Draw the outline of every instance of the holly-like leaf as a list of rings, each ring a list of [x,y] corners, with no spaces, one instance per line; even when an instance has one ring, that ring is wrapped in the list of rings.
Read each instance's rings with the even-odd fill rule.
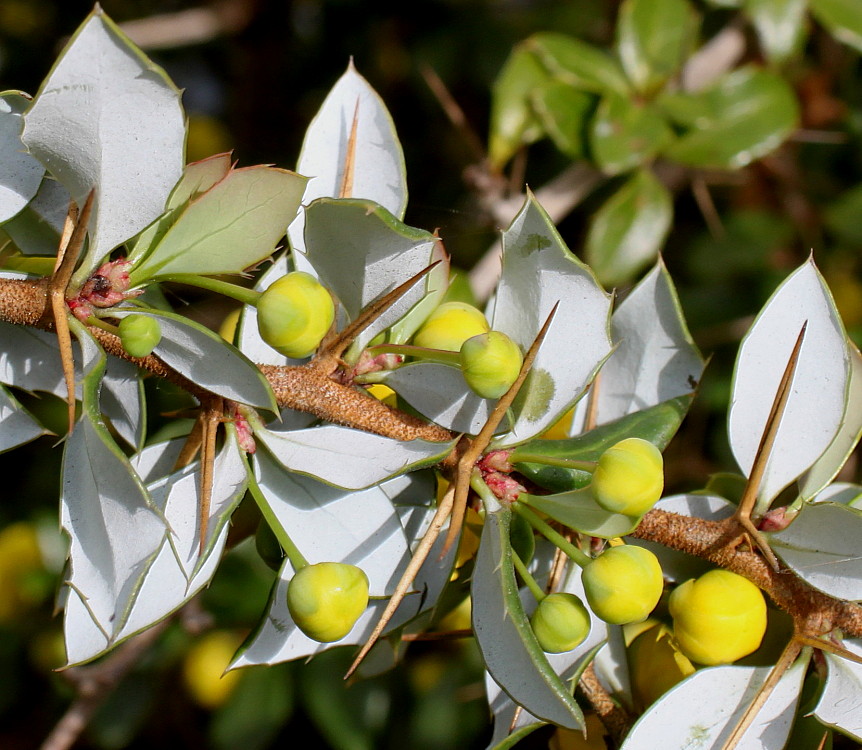
[[[414,484],[414,476],[403,477],[357,492],[338,490],[302,476],[287,473],[263,451],[253,457],[261,497],[257,498],[265,517],[277,535],[286,533],[310,563],[336,560],[360,566],[368,576],[371,595],[385,595],[392,591],[410,557],[408,539],[393,501],[417,502],[416,490],[427,496],[428,485],[421,479]],[[331,647],[309,639],[294,624],[286,605],[287,586],[294,573],[292,565],[286,560],[273,587],[266,615],[238,653],[232,667],[266,663],[270,664],[307,656]],[[427,592],[430,602],[435,601],[451,570],[453,554],[439,562],[439,545],[426,561],[415,583],[417,593],[407,596],[390,624],[390,629],[400,626],[417,614],[426,599],[417,592],[426,590],[425,583],[437,579]],[[366,610],[340,644],[358,644],[367,639],[387,602],[373,599]]]
[[[65,626],[67,658],[71,664],[89,659],[115,643],[125,625],[144,578],[152,565],[165,537],[167,527],[164,517],[153,504],[147,491],[126,457],[114,442],[101,419],[98,391],[105,367],[106,356],[80,323],[72,320],[72,326],[81,346],[83,365],[83,413],[66,443],[63,464],[63,490],[61,504],[61,525],[70,538],[67,604]]]
[[[599,425],[693,392],[698,385],[704,366],[703,360],[688,331],[674,286],[663,263],[659,262],[651,272],[636,286],[615,311],[611,320],[612,341],[618,346],[603,367],[597,393],[596,421]]]
[[[770,671],[769,667],[722,666],[699,670],[670,690],[641,717],[626,737],[621,750],[653,750],[657,747],[682,748],[695,742],[702,748],[720,748],[748,707]],[[783,747],[792,727],[808,660],[804,655],[786,671],[736,747],[747,750],[766,750]]]
[[[36,194],[24,208],[3,225],[3,231],[10,237],[22,254],[52,256],[57,254],[61,234],[70,203],[69,193],[62,185],[51,177],[44,176]]]
[[[75,277],[83,283],[110,250],[141,231],[164,210],[166,198],[181,175],[184,158],[185,122],[180,102],[180,93],[160,68],[152,63],[97,6],[73,36],[44,82],[26,116],[22,139],[34,156],[68,189],[78,206],[83,206],[89,193],[95,189],[96,197],[89,229],[90,244],[86,258]]]
[[[625,95],[630,92],[630,84],[617,59],[602,49],[569,35],[552,32],[540,32],[529,37],[524,43],[524,47],[532,52],[555,79],[577,90],[600,95],[610,92]]]
[[[368,303],[419,273],[432,262],[436,239],[430,233],[407,226],[381,206],[370,201],[320,198],[306,209],[305,242],[309,261],[323,285],[332,290],[345,309],[350,319],[354,319]],[[379,333],[406,315],[427,293],[426,284],[420,281],[359,335],[354,344],[354,351],[358,351]]]
[[[852,737],[858,741],[862,741],[862,671],[862,665],[827,651],[823,651],[827,666],[828,674],[822,694],[814,712],[815,717],[824,724]],[[842,646],[858,657],[862,657],[862,642],[858,639],[848,639],[843,641]]]
[[[417,362],[400,367],[386,373],[383,382],[398,393],[415,409],[432,421],[454,432],[478,434],[494,409],[496,402],[476,395],[467,385],[459,368],[442,364],[427,362]],[[501,429],[505,428],[508,423],[505,419]]]
[[[17,91],[0,94],[0,161],[3,165],[3,171],[0,175],[0,224],[7,221],[21,211],[37,192],[45,170],[42,164],[26,152],[21,141],[21,132],[23,125],[22,114],[29,104],[29,99]]]
[[[27,443],[42,435],[49,434],[47,430],[12,396],[6,388],[0,386],[0,453]]]
[[[355,69],[352,60],[346,71],[334,85],[306,131],[296,171],[310,178],[303,201],[306,205],[321,197],[349,197],[372,200],[382,206],[399,219],[403,218],[407,203],[406,174],[403,153],[390,114],[378,94]],[[306,247],[304,236],[305,215],[301,212],[287,229],[292,249],[304,254]]]
[[[162,360],[197,385],[231,400],[276,412],[277,406],[274,395],[266,379],[258,368],[241,353],[215,333],[198,323],[178,314],[148,309],[125,308],[113,310],[111,314],[120,319],[129,315],[136,314],[154,318],[160,324],[162,339],[153,351]]]
[[[686,0],[625,0],[621,5],[617,27],[616,50],[628,77],[640,92],[649,94],[657,89],[678,72],[687,54],[693,45],[696,28],[696,19],[692,8]]]
[[[745,0],[745,8],[758,34],[761,46],[768,59],[779,64],[798,52],[805,37],[805,25],[808,0]]]
[[[117,358],[108,359],[101,395],[101,408],[119,435],[133,448],[140,448],[145,437],[146,419],[143,384],[138,370],[133,364]]]
[[[832,33],[839,40],[861,52],[862,52],[862,8],[853,0],[809,0],[809,5],[812,15]]]
[[[277,432],[263,428],[255,429],[255,436],[272,454],[278,463],[290,471],[313,477],[333,486],[349,489],[364,489],[400,474],[430,465],[440,460],[451,451],[454,441],[443,443],[415,440],[405,442],[337,425],[325,425],[320,427]]]
[[[503,272],[497,291],[491,328],[506,333],[524,352],[528,350],[554,306],[558,305],[553,319],[526,380],[513,405],[515,422],[512,430],[496,442],[498,447],[515,445],[545,431],[580,398],[600,365],[611,351],[608,327],[610,299],[598,284],[592,272],[569,252],[546,213],[530,193],[524,206],[503,235]]]
[[[815,588],[838,599],[862,600],[862,557],[858,540],[862,537],[862,510],[833,502],[816,502],[804,505],[792,523],[786,528],[778,532],[767,534],[771,547],[777,556],[801,578]]]
[[[297,214],[305,184],[305,178],[286,170],[263,166],[257,166],[234,170],[208,190],[190,201],[156,243],[149,253],[130,270],[130,284],[136,286],[151,278],[161,278],[179,274],[216,275],[221,274],[238,274],[270,255],[283,235],[285,225]]]
[[[590,150],[596,163],[606,174],[616,175],[649,163],[673,140],[674,135],[661,111],[651,104],[637,101],[627,96],[612,94],[604,96],[591,122],[590,131]]]
[[[845,412],[841,427],[830,445],[800,481],[799,494],[804,499],[810,499],[826,486],[838,473],[852,453],[862,434],[862,358],[858,349],[848,341],[848,350],[850,361],[850,381]]]
[[[603,284],[612,285],[631,280],[638,272],[654,261],[669,231],[673,214],[673,202],[671,194],[649,169],[642,169],[633,173],[604,203],[595,214],[587,234],[585,255],[587,260]]]
[[[531,460],[531,456],[588,461],[596,461],[605,450],[621,440],[631,437],[638,437],[650,441],[663,451],[676,432],[692,401],[692,396],[681,396],[641,411],[632,413],[573,438],[557,440],[535,440],[518,447],[511,457],[516,469],[532,482],[553,492],[565,492],[585,487],[590,483],[592,475],[586,471],[549,465]]]
[[[579,730],[584,726],[583,714],[568,688],[552,668],[532,631],[519,596],[511,557],[512,553],[509,537],[511,509],[499,507],[486,509],[485,521],[472,579],[472,607],[473,629],[487,669],[494,679],[513,700],[538,718],[569,728]]]
[[[66,394],[56,335],[33,328],[9,324],[0,322],[0,383],[14,386],[28,391],[48,391],[63,398]],[[80,385],[75,392],[80,396]]]
[[[849,373],[848,351],[843,327],[828,290],[813,261],[809,260],[782,283],[761,311],[741,344],[735,367],[728,423],[729,439],[734,456],[745,475],[751,470],[779,384],[803,324],[807,326],[791,386],[792,390],[768,459],[758,495],[758,508],[761,513],[781,490],[811,466],[829,446],[840,428],[845,410]]]
[[[764,156],[779,147],[798,125],[799,111],[796,96],[789,84],[778,74],[748,66],[732,72],[722,77],[710,88],[697,94],[677,94],[662,99],[662,104],[673,118],[690,129],[666,149],[666,156],[689,166],[722,169],[738,169]]]

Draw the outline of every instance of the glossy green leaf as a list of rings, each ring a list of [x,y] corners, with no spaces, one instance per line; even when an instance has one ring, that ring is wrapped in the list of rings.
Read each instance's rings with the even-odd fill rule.
[[[691,128],[667,148],[666,156],[689,166],[722,169],[738,169],[764,156],[779,147],[798,126],[799,108],[795,94],[789,84],[779,75],[750,66],[729,73],[704,92],[695,94],[677,94],[662,100],[662,104],[675,120]]]
[[[679,71],[686,55],[693,46],[696,28],[696,19],[692,8],[686,0],[624,0],[621,6],[617,26],[616,49],[626,73],[636,88],[644,94],[653,92]]]
[[[809,0],[810,9],[815,18],[829,30],[836,38],[862,52],[862,8],[856,0]]]
[[[517,470],[534,483],[554,492],[564,492],[586,487],[592,479],[588,472],[517,460],[516,456],[532,454],[551,457],[590,461],[596,460],[607,448],[625,438],[638,437],[650,441],[663,451],[676,432],[692,401],[692,396],[680,396],[641,411],[632,413],[613,422],[599,426],[577,437],[560,440],[534,440],[519,447],[513,457]]]
[[[801,578],[815,588],[838,599],[862,600],[862,557],[858,540],[862,537],[862,511],[842,504],[829,502],[816,502],[805,505],[790,525],[781,531],[768,534],[771,548],[780,559]]]
[[[763,512],[782,489],[813,465],[833,441],[843,421],[849,384],[849,355],[844,330],[828,289],[813,261],[809,260],[783,282],[761,311],[742,342],[735,366],[728,420],[728,431],[731,448],[740,467],[746,475],[751,471],[778,387],[803,324],[807,326],[789,396],[763,476],[758,494],[758,512]]]
[[[132,268],[129,280],[134,287],[149,279],[188,273],[201,275],[238,274],[269,256],[284,233],[286,224],[297,214],[306,179],[290,171],[262,166],[234,169],[222,180],[188,204],[179,214],[148,254]]]
[[[144,315],[156,319],[161,327],[162,338],[154,351],[164,362],[194,383],[230,400],[277,412],[277,406],[274,395],[267,380],[256,365],[214,332],[189,318],[177,314],[147,309],[124,308],[111,311],[113,315],[120,319],[132,314]]]
[[[549,79],[549,74],[528,46],[522,44],[515,47],[497,77],[492,87],[489,144],[489,158],[493,166],[501,169],[521,147],[537,140],[543,135],[541,124],[531,107],[530,100],[533,91]]]
[[[582,729],[583,714],[567,686],[553,670],[533,633],[519,597],[511,556],[509,533],[511,509],[499,507],[487,509],[480,545],[473,574],[472,595],[473,629],[488,671],[513,700],[538,718],[572,729]]]
[[[595,104],[595,96],[581,91],[566,83],[554,80],[538,87],[533,93],[533,107],[547,134],[561,152],[573,159],[583,158],[585,151],[586,126]]]
[[[647,168],[636,172],[598,209],[589,228],[586,243],[586,259],[601,281],[608,286],[628,281],[646,266],[654,262],[670,228],[673,214],[673,200],[668,190]]]
[[[44,82],[26,115],[22,139],[34,156],[67,188],[78,206],[82,206],[91,190],[96,189],[96,198],[89,228],[90,246],[75,277],[82,284],[110,250],[139,232],[163,212],[167,196],[181,175],[184,158],[185,122],[178,90],[159,67],[152,63],[97,6],[75,33]]]
[[[571,36],[554,32],[540,32],[529,37],[524,43],[524,47],[533,52],[555,79],[577,90],[598,94],[613,92],[624,95],[630,91],[630,85],[617,59],[603,49]]]
[[[624,536],[632,532],[640,522],[640,516],[628,516],[607,511],[598,505],[589,490],[585,488],[564,493],[545,495],[531,495],[523,492],[519,497],[524,503],[576,531],[591,536],[608,539]]]
[[[798,51],[805,37],[806,12],[808,7],[808,0],[745,0],[745,8],[757,32],[761,46],[769,60],[778,63],[784,62]]]
[[[639,102],[630,97],[611,94],[603,97],[591,122],[590,133],[590,148],[594,161],[606,174],[615,175],[646,164],[663,151],[671,142],[674,136],[662,113],[650,103]]]
[[[42,164],[26,152],[21,140],[21,132],[23,125],[22,114],[29,104],[29,99],[19,92],[6,92],[0,95],[0,161],[3,165],[3,170],[0,174],[0,223],[7,221],[21,211],[35,195],[40,185],[45,170]]]

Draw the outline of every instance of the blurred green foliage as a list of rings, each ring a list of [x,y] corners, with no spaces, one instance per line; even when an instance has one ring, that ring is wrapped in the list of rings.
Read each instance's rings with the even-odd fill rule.
[[[692,335],[711,360],[693,408],[667,453],[668,491],[696,489],[710,473],[735,470],[726,445],[724,422],[733,360],[739,340],[780,279],[813,251],[854,341],[862,345],[862,30],[850,4],[824,0],[790,2],[661,0],[647,19],[629,4],[618,25],[616,0],[422,0],[405,11],[402,4],[353,0],[259,0],[207,6],[242,9],[235,29],[209,40],[146,50],[186,92],[191,160],[230,148],[242,164],[294,165],[306,126],[351,55],[391,111],[405,150],[411,196],[406,222],[439,231],[457,267],[470,268],[492,242],[499,227],[464,175],[478,160],[467,136],[451,125],[422,75],[429,68],[442,79],[482,141],[491,127],[491,172],[537,188],[576,161],[600,168],[609,177],[558,225],[569,246],[601,267],[606,245],[651,231],[675,282]],[[413,750],[484,748],[489,734],[480,658],[470,639],[410,644],[410,658],[396,668],[345,687],[341,679],[352,654],[336,648],[304,664],[246,669],[219,700],[204,706],[182,674],[198,639],[175,622],[98,712],[79,746],[97,749],[163,747],[263,750],[303,738],[309,746],[342,750],[409,747]],[[51,613],[64,555],[55,523],[60,451],[50,450],[57,438],[45,438],[0,459],[4,480],[0,543],[0,747],[10,750],[37,746],[60,717],[74,694],[64,675],[52,671],[63,659],[59,619]],[[92,7],[84,1],[0,0],[0,88],[35,92],[61,45]],[[210,631],[241,640],[255,623],[273,576],[248,539],[233,549],[200,602]],[[674,77],[698,43],[728,28],[739,29],[746,45],[730,85],[686,97],[674,87]],[[780,116],[781,145],[740,159],[723,138],[708,140],[711,124],[727,126],[730,109],[746,109],[745,86],[757,88],[764,117]],[[184,0],[103,0],[103,8],[119,23],[198,7]],[[152,421],[185,405],[169,387],[148,383]],[[601,272],[624,296],[643,264],[635,263]],[[227,310],[186,296],[191,314],[216,328]],[[63,431],[63,405],[51,398],[20,395],[30,409],[56,414],[57,434]],[[233,520],[236,538],[257,528],[256,510],[249,506]],[[769,25],[769,7],[786,7],[792,22],[782,36]],[[548,735],[540,731],[517,747],[547,747]],[[742,136],[753,135],[749,110],[738,115]],[[642,223],[651,202],[660,217],[645,228]],[[680,181],[674,171],[694,166],[697,172]]]

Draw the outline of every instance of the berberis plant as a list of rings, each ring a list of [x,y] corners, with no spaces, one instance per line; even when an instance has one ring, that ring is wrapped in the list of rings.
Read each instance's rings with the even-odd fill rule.
[[[860,488],[832,482],[860,438],[862,364],[812,258],[784,280],[750,327],[737,357],[729,421],[730,446],[746,480],[739,496],[725,497],[715,490],[663,497],[662,452],[682,422],[701,377],[704,362],[689,336],[670,277],[660,260],[618,305],[569,249],[532,193],[502,236],[502,272],[485,313],[450,298],[450,267],[441,238],[403,223],[407,194],[402,150],[383,102],[351,65],[330,92],[307,131],[295,172],[269,166],[237,167],[226,153],[185,165],[186,122],[175,85],[97,7],[74,35],[35,96],[6,91],[0,111],[3,162],[0,213],[6,235],[0,293],[0,449],[12,450],[49,430],[15,398],[15,391],[48,392],[67,399],[69,423],[64,437],[60,522],[69,542],[61,604],[68,665],[92,662],[186,606],[208,584],[226,551],[231,518],[245,497],[262,517],[257,547],[277,569],[267,609],[232,659],[231,669],[307,658],[335,646],[359,646],[348,675],[372,674],[405,657],[402,643],[434,626],[467,595],[472,603],[472,631],[485,662],[495,748],[510,747],[543,725],[584,731],[586,709],[598,715],[612,740],[628,750],[694,747],[782,748],[795,725],[806,674],[820,692],[810,712],[825,726],[859,737],[862,724],[862,589],[859,584]],[[202,288],[242,303],[239,325],[229,341],[172,308],[162,290],[172,283]],[[641,629],[676,663],[679,683],[647,699],[633,692],[625,646]],[[167,433],[147,431],[145,394],[155,381],[187,393],[190,407]],[[622,61],[642,93],[657,92],[667,79],[648,66],[659,51],[630,47]],[[748,71],[714,96],[727,97],[771,74]],[[604,81],[628,91],[625,73],[607,58]],[[611,119],[626,99],[604,98],[595,117]],[[602,127],[595,125],[595,152],[611,167]],[[699,142],[692,134],[672,152],[690,160]],[[626,24],[651,3],[623,2]],[[728,664],[761,646],[763,658],[750,664]],[[536,41],[546,61],[560,39]],[[728,603],[744,636],[726,628]],[[653,179],[643,170],[629,185]]]

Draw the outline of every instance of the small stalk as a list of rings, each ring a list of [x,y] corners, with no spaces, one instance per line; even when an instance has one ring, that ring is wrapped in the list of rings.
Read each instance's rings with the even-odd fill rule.
[[[453,351],[427,348],[412,345],[398,344],[380,344],[368,348],[368,352],[373,355],[384,354],[396,354],[429,362],[458,366],[460,366],[460,353]]]
[[[119,331],[118,327],[102,320],[92,315],[91,315],[84,321],[85,325],[95,327],[117,336],[119,336]]]
[[[191,274],[172,274],[159,277],[159,281],[175,282],[208,290],[231,298],[248,305],[255,306],[262,293],[252,289],[218,279]]]
[[[259,508],[263,517],[272,530],[293,567],[295,572],[310,564],[296,546],[278,521],[259,487],[253,475],[249,473],[248,489]]]
[[[576,547],[525,505],[524,501],[519,501],[513,504],[513,509],[529,523],[532,527],[565,553],[571,559],[582,568],[592,562],[591,558]]]
[[[509,455],[509,462],[513,464],[518,463],[534,463],[556,467],[578,470],[584,471],[590,473],[594,472],[597,466],[597,461],[590,461],[547,456],[540,454],[527,451],[520,451],[516,449]]]
[[[518,554],[513,549],[511,553],[512,562],[516,571],[524,583],[538,601],[544,599],[546,595],[544,591],[538,584],[530,573]]]

